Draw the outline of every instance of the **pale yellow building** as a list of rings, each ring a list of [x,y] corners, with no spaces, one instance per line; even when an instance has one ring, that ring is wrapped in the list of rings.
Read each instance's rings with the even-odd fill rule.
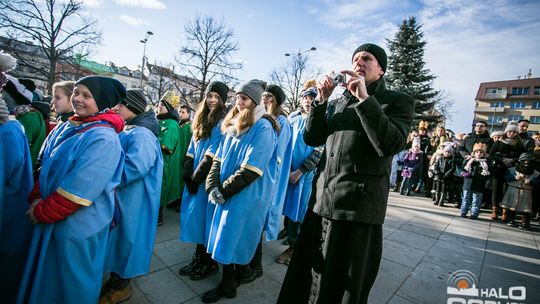
[[[533,134],[540,131],[540,78],[532,78],[529,70],[528,77],[521,79],[487,82],[481,83],[475,99],[476,103],[474,114],[474,121],[481,120],[487,122],[489,131],[503,130],[510,121],[517,121],[521,119],[528,119],[530,122],[529,132]]]

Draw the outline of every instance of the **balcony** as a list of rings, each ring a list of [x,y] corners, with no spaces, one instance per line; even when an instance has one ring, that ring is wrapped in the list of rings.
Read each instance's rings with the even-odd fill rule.
[[[507,92],[499,92],[497,93],[486,93],[485,95],[485,99],[506,99],[507,97]]]
[[[502,113],[506,110],[505,109],[504,107],[476,107],[475,110],[475,112],[480,113],[486,113],[484,112],[491,113]]]

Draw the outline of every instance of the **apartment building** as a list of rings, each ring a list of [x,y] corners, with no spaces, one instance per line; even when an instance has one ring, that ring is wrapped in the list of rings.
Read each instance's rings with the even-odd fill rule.
[[[488,122],[488,130],[492,131],[499,130],[504,130],[508,123],[512,121],[517,121],[521,119],[528,119],[531,123],[528,131],[533,134],[540,131],[540,78],[533,78],[530,69],[528,74],[522,79],[487,82],[481,83],[475,98],[476,104],[474,112],[474,120],[482,120]]]

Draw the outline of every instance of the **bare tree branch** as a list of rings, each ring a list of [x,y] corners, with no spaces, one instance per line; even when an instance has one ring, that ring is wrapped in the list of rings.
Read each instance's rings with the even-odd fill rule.
[[[232,56],[238,49],[238,42],[234,40],[234,34],[231,28],[228,28],[223,21],[216,21],[212,16],[197,16],[196,18],[187,22],[184,28],[186,34],[185,43],[178,52],[176,60],[183,72],[198,80],[199,101],[203,100],[206,87],[212,79],[218,78],[227,83],[239,80],[233,76],[234,72],[242,69],[242,64],[233,61]]]
[[[63,1],[51,0],[0,0],[0,24],[8,38],[19,43],[12,45],[13,49],[8,49],[19,61],[19,66],[27,64],[36,71],[35,79],[46,79],[49,93],[53,84],[58,78],[56,70],[59,63],[69,64],[74,62],[73,58],[78,48],[89,49],[100,43],[101,39],[101,32],[96,28],[97,22],[93,20],[80,17],[82,9],[82,0],[67,0]],[[31,63],[27,58],[37,57],[41,54],[28,54],[23,50],[25,41],[32,41],[33,48],[39,50],[44,59],[34,58]]]
[[[272,83],[279,85],[286,92],[287,98],[287,102],[285,103],[289,108],[290,111],[294,111],[300,106],[301,92],[303,87],[303,83],[309,79],[317,78],[321,74],[320,70],[314,68],[309,65],[309,58],[307,54],[294,54],[283,66],[276,68],[271,72],[270,76]]]

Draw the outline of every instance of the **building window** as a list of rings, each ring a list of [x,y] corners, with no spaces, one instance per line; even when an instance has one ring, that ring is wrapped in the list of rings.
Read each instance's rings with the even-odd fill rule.
[[[490,103],[490,107],[504,107],[504,102],[500,101],[498,102],[492,102]]]
[[[536,102],[532,102],[532,109],[540,109],[540,101],[534,101]]]
[[[518,121],[524,118],[524,116],[522,115],[509,115],[508,118],[508,122],[514,121]]]
[[[501,123],[503,118],[501,115],[493,115],[488,118],[488,124],[499,123]]]
[[[529,88],[527,87],[523,87],[525,88],[512,88],[512,95],[528,95],[529,91]]]
[[[540,116],[531,116],[529,120],[530,120],[531,123],[540,124]]]
[[[498,94],[503,93],[503,88],[487,88],[486,91],[487,94]]]
[[[526,108],[526,103],[524,102],[511,102],[510,108],[511,107],[513,109],[519,109]]]
[[[540,87],[534,87],[534,95],[540,95]]]

